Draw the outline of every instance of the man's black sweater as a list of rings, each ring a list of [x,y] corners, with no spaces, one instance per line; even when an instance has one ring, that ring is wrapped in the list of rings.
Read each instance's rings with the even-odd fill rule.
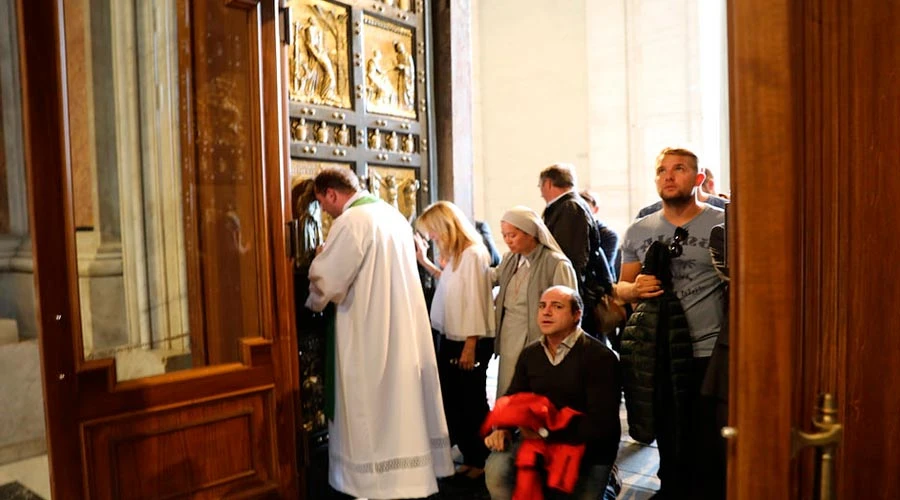
[[[574,418],[566,428],[549,434],[546,440],[587,445],[584,461],[594,464],[612,465],[616,458],[621,432],[619,413],[621,397],[621,376],[618,358],[609,348],[589,335],[582,334],[561,363],[555,366],[550,363],[539,340],[525,347],[520,356],[507,395],[523,392],[530,392],[545,396],[559,409],[568,407],[585,414]]]

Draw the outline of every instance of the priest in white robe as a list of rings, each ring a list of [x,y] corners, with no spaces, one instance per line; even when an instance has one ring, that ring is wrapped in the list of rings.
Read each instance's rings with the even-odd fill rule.
[[[329,483],[337,490],[353,496],[374,499],[423,498],[438,492],[436,477],[448,476],[454,473],[428,314],[417,269],[412,228],[398,211],[360,188],[356,175],[347,168],[327,168],[315,177],[316,197],[325,212],[335,218],[326,241],[311,264],[308,308],[321,312],[329,302],[335,303],[333,390],[325,398],[334,397],[329,408]]]

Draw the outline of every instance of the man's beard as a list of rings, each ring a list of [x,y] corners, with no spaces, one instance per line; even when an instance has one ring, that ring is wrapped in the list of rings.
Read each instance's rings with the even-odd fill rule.
[[[691,193],[685,194],[681,194],[673,196],[667,197],[661,197],[663,205],[668,206],[672,208],[682,208],[690,205],[695,203],[695,195],[692,189]]]

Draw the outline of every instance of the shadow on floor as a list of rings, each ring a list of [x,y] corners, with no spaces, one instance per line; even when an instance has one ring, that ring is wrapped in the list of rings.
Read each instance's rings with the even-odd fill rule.
[[[43,500],[42,498],[18,482],[12,482],[0,486],[0,500]]]

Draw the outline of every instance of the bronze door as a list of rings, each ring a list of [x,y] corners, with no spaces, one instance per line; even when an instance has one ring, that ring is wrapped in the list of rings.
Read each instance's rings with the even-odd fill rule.
[[[292,184],[311,176],[323,165],[340,165],[354,169],[369,189],[412,219],[431,189],[430,137],[432,133],[431,106],[426,78],[427,4],[422,0],[347,1],[310,0],[290,0],[291,34],[286,83],[289,99],[291,140],[290,147]]]

